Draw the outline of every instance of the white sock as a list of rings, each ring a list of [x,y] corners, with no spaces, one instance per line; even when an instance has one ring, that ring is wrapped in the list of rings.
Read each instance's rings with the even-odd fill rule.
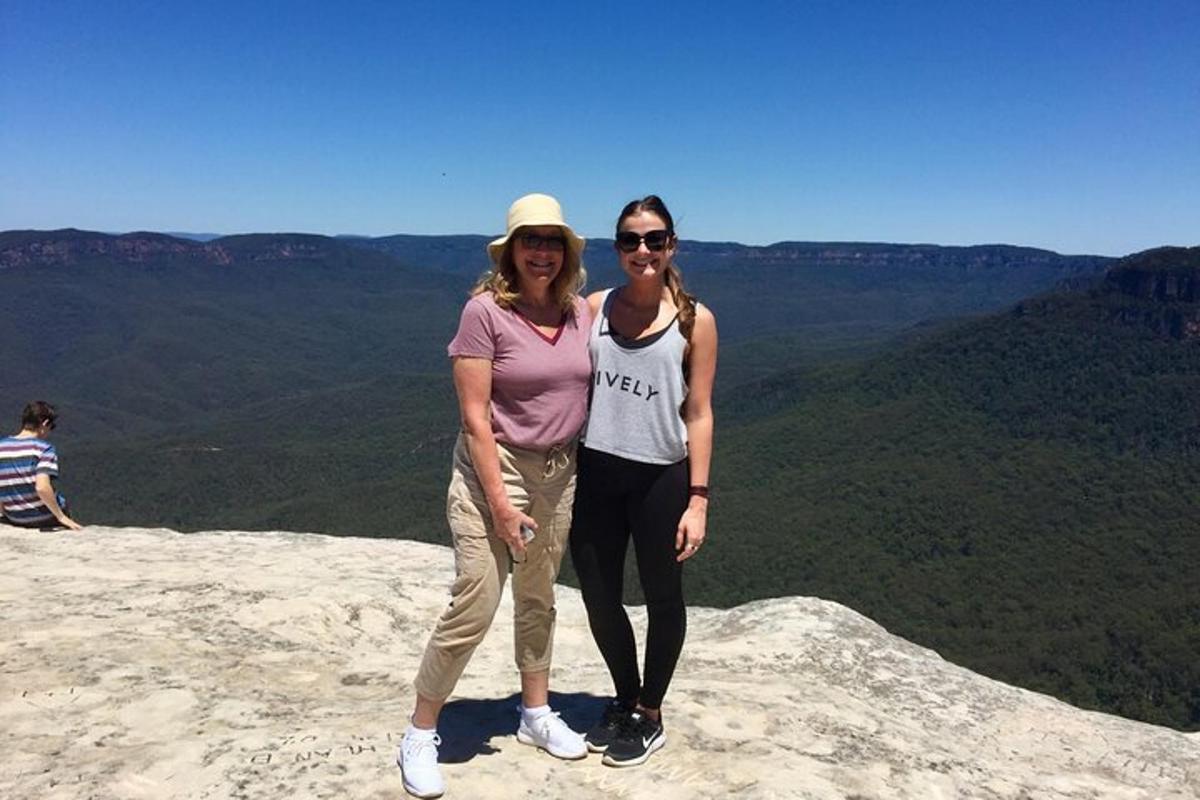
[[[414,724],[410,724],[405,733],[405,737],[416,739],[432,739],[437,733],[436,728],[430,729],[422,728],[418,727]]]
[[[543,716],[551,712],[550,705],[544,705],[533,707],[524,707],[522,704],[521,711],[522,717],[527,724],[531,723]]]

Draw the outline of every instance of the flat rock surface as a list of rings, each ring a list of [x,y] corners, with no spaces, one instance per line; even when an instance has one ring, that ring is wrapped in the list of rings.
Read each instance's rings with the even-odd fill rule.
[[[0,601],[4,623],[0,638],[0,798],[396,798],[405,796],[392,757],[414,699],[411,681],[433,622],[446,601],[454,563],[449,549],[421,543],[285,533],[214,532],[183,535],[165,530],[91,528],[80,534],[41,534],[0,526]],[[506,600],[441,719],[447,798],[755,798],[1200,798],[1200,738],[1089,711],[980,676],[895,636],[845,607],[818,599],[794,597],[758,602],[728,610],[690,608],[688,640],[664,709],[669,743],[642,768],[605,768],[597,757],[565,763],[515,741],[517,680],[511,654],[511,602]],[[576,728],[590,725],[611,687],[575,590],[560,587],[552,702]],[[634,608],[635,624],[644,628],[644,612]]]

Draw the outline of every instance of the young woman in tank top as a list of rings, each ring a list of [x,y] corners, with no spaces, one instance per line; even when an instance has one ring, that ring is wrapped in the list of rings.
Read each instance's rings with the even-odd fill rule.
[[[603,762],[614,767],[640,764],[666,743],[660,707],[684,642],[687,615],[682,594],[682,565],[700,550],[705,540],[713,424],[711,397],[716,365],[717,333],[713,314],[684,290],[681,275],[673,262],[677,241],[672,217],[661,199],[653,195],[627,204],[617,220],[616,249],[627,282],[618,288],[593,294],[588,299],[593,320],[590,343],[592,362],[591,408],[582,439],[570,547],[594,637],[611,674],[616,696],[585,738],[591,751],[604,753]],[[633,629],[622,604],[624,564],[628,540],[632,539],[648,615],[644,676],[640,675]]]

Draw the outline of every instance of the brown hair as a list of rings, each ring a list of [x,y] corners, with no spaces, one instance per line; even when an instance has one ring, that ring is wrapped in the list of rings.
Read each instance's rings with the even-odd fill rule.
[[[672,259],[668,264],[665,279],[666,285],[678,310],[680,331],[689,342],[694,327],[697,299],[685,289],[681,272]],[[660,217],[665,222],[670,244],[676,244],[677,240],[673,218],[662,199],[656,195],[651,194],[641,199],[629,202],[622,210],[618,218],[616,226],[617,233],[621,233],[621,225],[628,218],[639,213],[648,212]]]
[[[21,424],[23,429],[35,430],[45,423],[49,423],[53,427],[58,415],[53,406],[43,401],[34,401],[27,404],[23,410]]]
[[[511,308],[519,295],[518,275],[512,255],[513,240],[525,229],[519,227],[508,237],[497,263],[479,279],[471,291],[472,296],[487,292],[491,293],[497,305],[506,309]],[[568,239],[564,249],[563,266],[551,285],[551,292],[562,311],[568,314],[574,313],[576,299],[586,280],[586,273],[580,252],[572,248]]]

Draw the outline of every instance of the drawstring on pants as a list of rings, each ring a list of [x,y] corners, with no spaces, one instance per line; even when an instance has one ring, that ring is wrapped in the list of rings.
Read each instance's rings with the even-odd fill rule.
[[[568,448],[569,443],[554,444],[547,452],[546,457],[546,461],[542,475],[543,479],[551,479],[559,470],[567,468],[570,462],[570,456]]]

